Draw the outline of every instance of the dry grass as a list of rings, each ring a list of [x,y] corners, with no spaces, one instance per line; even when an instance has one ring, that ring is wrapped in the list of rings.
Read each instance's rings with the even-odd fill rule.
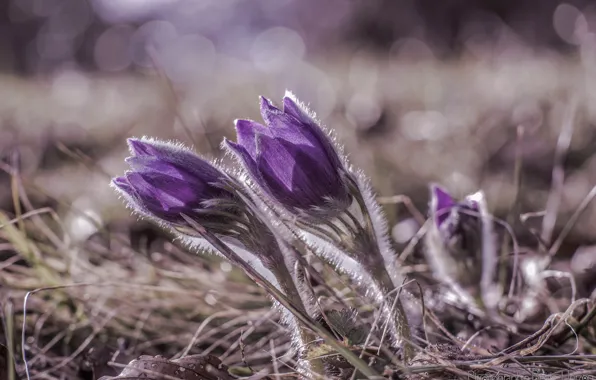
[[[567,276],[547,280],[535,297],[540,307],[528,319],[515,325],[494,326],[447,300],[429,274],[418,246],[397,241],[398,252],[409,256],[402,269],[420,283],[426,307],[426,342],[413,342],[426,347],[418,357],[413,373],[427,373],[429,377],[501,374],[522,377],[534,371],[544,376],[593,375],[596,338],[592,320],[596,307],[591,297],[596,273],[587,259],[583,267],[570,263],[576,249],[595,242],[596,206],[586,198],[594,184],[596,95],[593,69],[586,62],[550,56],[480,62],[398,64],[380,57],[345,57],[316,64],[295,67],[295,75],[279,79],[223,61],[215,80],[176,87],[176,97],[159,78],[74,78],[85,83],[85,102],[72,106],[73,95],[56,89],[55,78],[44,83],[2,77],[0,113],[4,120],[0,143],[5,153],[0,180],[0,302],[3,312],[2,342],[16,359],[16,374],[25,377],[24,350],[30,379],[93,379],[118,373],[127,362],[141,354],[178,358],[193,354],[214,354],[234,370],[293,372],[294,362],[286,353],[290,343],[264,293],[235,269],[213,257],[188,254],[162,233],[133,219],[107,187],[109,177],[124,170],[124,136],[145,134],[194,142],[198,150],[213,155],[222,135],[229,135],[233,117],[255,117],[255,96],[260,92],[279,98],[284,87],[293,88],[317,110],[327,126],[335,128],[353,163],[367,171],[381,195],[405,194],[425,212],[427,182],[439,180],[459,195],[480,187],[485,190],[492,210],[512,226],[522,259],[540,251],[540,244],[530,231],[535,230],[549,243],[556,242],[551,269],[573,274],[577,290],[573,301]],[[366,310],[366,304],[346,282],[316,260],[312,263],[328,281],[314,286],[323,310],[337,309],[344,304]],[[386,205],[392,224],[412,218],[403,206]],[[524,227],[520,214],[548,209],[543,227],[542,218],[530,218]],[[372,316],[364,312],[362,322],[374,325]],[[397,363],[384,363],[398,371]]]

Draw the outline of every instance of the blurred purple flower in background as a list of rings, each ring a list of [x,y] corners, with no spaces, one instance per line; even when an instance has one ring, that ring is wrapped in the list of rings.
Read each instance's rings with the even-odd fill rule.
[[[261,98],[261,113],[266,126],[250,120],[236,120],[237,143],[226,141],[227,145],[243,163],[250,176],[260,188],[292,213],[297,211],[314,218],[325,216],[329,218],[342,211],[351,204],[351,197],[345,182],[343,165],[330,139],[316,122],[291,94],[286,94],[283,100],[283,110],[277,109],[267,98]]]
[[[433,224],[425,237],[425,255],[435,277],[449,287],[457,297],[458,301],[472,308],[481,308],[493,312],[502,296],[503,288],[499,283],[497,277],[498,258],[492,217],[489,213],[484,193],[480,191],[468,195],[461,201],[455,201],[451,195],[444,189],[434,183],[431,187],[431,203],[430,212]]]
[[[435,226],[443,235],[447,241],[455,237],[460,231],[465,219],[473,218],[475,220],[479,218],[471,214],[479,212],[479,207],[474,194],[466,196],[464,200],[460,202],[456,202],[450,194],[443,188],[438,185],[434,184],[431,187],[431,203],[430,212]]]
[[[145,139],[129,139],[128,143],[132,156],[126,160],[131,167],[131,171],[126,172],[125,176],[114,178],[112,184],[120,193],[126,197],[131,207],[142,214],[159,218],[171,223],[177,224],[184,223],[181,213],[188,215],[201,224],[210,224],[222,222],[217,207],[222,200],[230,200],[234,198],[233,194],[222,188],[222,181],[226,176],[210,164],[189,150],[173,144]]]
[[[450,194],[444,189],[437,185],[431,185],[431,212],[433,213],[434,221],[439,228],[449,216],[448,210],[455,205],[455,202]]]

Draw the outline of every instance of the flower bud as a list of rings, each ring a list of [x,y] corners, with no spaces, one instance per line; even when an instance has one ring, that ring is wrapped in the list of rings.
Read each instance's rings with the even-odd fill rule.
[[[204,225],[220,225],[226,222],[226,214],[230,215],[234,213],[234,203],[235,195],[223,187],[223,180],[227,177],[212,165],[189,150],[173,144],[146,139],[128,139],[131,156],[126,160],[132,169],[123,176],[112,179],[112,184],[128,201],[131,207],[142,214],[160,219],[173,224],[184,224],[183,213]]]
[[[240,159],[250,176],[259,187],[278,204],[290,212],[313,219],[332,218],[349,206],[352,200],[345,180],[344,167],[330,139],[302,106],[298,104],[291,95],[286,95],[283,100],[283,110],[277,108],[268,100],[261,97],[261,113],[266,126],[250,120],[236,120],[237,143],[226,141],[228,148]]]

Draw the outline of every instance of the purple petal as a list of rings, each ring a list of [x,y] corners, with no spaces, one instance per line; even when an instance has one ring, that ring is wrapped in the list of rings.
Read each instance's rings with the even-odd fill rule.
[[[434,196],[436,200],[436,210],[440,210],[442,209],[451,207],[455,205],[455,202],[451,195],[443,188],[438,185],[433,185],[432,191]]]
[[[310,139],[317,141],[317,145],[321,146],[325,151],[331,163],[335,166],[339,168],[343,166],[338,154],[329,137],[317,123],[308,113],[304,108],[297,104],[293,97],[289,95],[285,95],[283,101],[284,107],[284,111],[303,124],[302,133],[306,136],[310,136]]]
[[[250,155],[254,158],[256,157],[256,142],[255,133],[271,135],[269,128],[266,127],[256,122],[249,120],[236,120],[235,125],[237,133],[237,140],[239,145],[243,146]]]
[[[138,156],[136,157],[129,157],[124,160],[130,165],[132,170],[141,173],[158,173],[181,180],[187,180],[192,182],[196,182],[196,178],[191,174],[189,174],[190,168],[177,167],[174,163],[154,157],[148,156]]]
[[[151,216],[151,214],[143,203],[138,194],[136,190],[130,183],[126,177],[117,177],[112,179],[112,184],[126,200],[129,206],[139,213]],[[126,172],[127,177],[131,172]]]
[[[273,103],[268,99],[262,96],[260,98],[260,107],[261,115],[266,124],[268,125],[272,124],[272,117],[283,114],[283,111],[273,105]]]
[[[318,142],[315,136],[313,136],[305,126],[304,123],[290,114],[283,111],[274,106],[271,101],[261,96],[261,112],[263,119],[266,123],[271,131],[269,134],[275,137],[279,137],[296,144],[301,144],[313,146],[317,146]]]
[[[274,136],[281,138],[295,144],[306,145],[316,147],[325,152],[328,160],[332,165],[338,168],[342,167],[342,163],[334,147],[329,138],[326,134],[318,125],[291,97],[286,95],[283,100],[284,106],[284,111],[279,110],[278,108],[272,105],[271,101],[261,96],[261,112],[263,118],[271,129]]]
[[[305,124],[314,123],[310,115],[298,104],[295,101],[291,96],[287,95],[283,99],[283,111],[288,114]]]
[[[251,176],[256,182],[259,182],[260,175],[256,165],[256,161],[249,153],[245,147],[237,143],[224,139],[224,143],[236,156],[243,163],[245,168]],[[256,147],[256,141],[255,144]]]
[[[134,189],[125,177],[116,177],[112,179],[112,184],[122,191],[132,196],[132,195],[136,194]]]
[[[197,201],[197,196],[205,189],[200,187],[191,186],[185,181],[155,173],[142,173],[132,172],[127,175],[127,179],[136,190],[139,199],[148,209],[156,214],[181,209],[190,209],[198,206]]]
[[[215,196],[218,191],[216,187],[209,186],[223,176],[218,170],[214,168],[205,161],[197,157],[195,161],[184,161],[180,164],[174,161],[144,156],[146,157],[129,157],[126,160],[134,171],[146,176],[163,178],[176,183],[179,188],[192,188],[195,194],[187,199],[191,199],[210,195]]]
[[[131,162],[140,165],[142,161],[149,162],[152,157],[167,164],[183,169],[197,177],[201,178],[206,182],[215,182],[224,175],[220,172],[209,163],[190,150],[186,148],[169,143],[158,141],[152,141],[140,139],[128,139],[128,143],[134,158],[138,157],[138,161],[134,161],[131,157]],[[155,170],[166,170],[164,169],[159,169],[159,164],[155,163],[150,165],[150,169]]]
[[[290,114],[284,112],[272,105],[271,101],[261,96],[261,114],[269,129],[268,135],[281,138],[295,144],[300,144],[312,146],[318,146],[319,144],[316,137],[312,135],[302,122]]]
[[[292,173],[296,164],[295,157],[291,155],[289,151],[282,145],[278,139],[269,137],[265,135],[257,135],[257,152],[258,156],[257,160],[257,164],[260,168],[262,163],[266,163],[267,170],[267,174],[289,190],[292,188]]]
[[[133,156],[161,156],[164,151],[154,144],[146,140],[134,138],[128,138],[127,142],[130,151]]]
[[[301,145],[315,147],[322,150],[322,146],[317,137],[312,134],[306,126],[290,116],[285,114],[275,116],[271,116],[272,123],[271,126],[271,134],[275,137],[285,140],[295,145]]]
[[[446,219],[449,215],[448,209],[454,206],[455,202],[449,193],[444,189],[438,185],[434,184],[431,187],[431,211],[432,215],[436,218],[436,222],[439,227]]]
[[[213,166],[208,162],[193,154],[192,153],[192,158],[188,158],[184,160],[180,161],[174,161],[174,162],[180,170],[182,168],[195,178],[199,179],[205,184],[218,182],[226,175]]]
[[[258,152],[257,165],[263,181],[274,197],[284,204],[290,204],[295,207],[306,208],[313,206],[322,206],[326,197],[333,197],[343,188],[337,173],[333,173],[333,168],[323,161],[317,160],[315,156],[300,147],[283,140],[263,135],[257,135],[257,148]]]

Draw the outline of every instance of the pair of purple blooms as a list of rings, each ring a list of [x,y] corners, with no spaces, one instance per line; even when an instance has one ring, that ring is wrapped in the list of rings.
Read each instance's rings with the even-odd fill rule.
[[[237,142],[225,140],[224,144],[239,160],[254,183],[275,202],[289,212],[316,219],[335,215],[350,205],[352,200],[344,176],[344,166],[331,141],[308,112],[290,93],[283,98],[283,109],[276,108],[268,99],[261,98],[261,114],[266,126],[251,120],[236,120]],[[173,224],[184,224],[181,212],[203,224],[219,223],[229,214],[234,214],[234,200],[237,196],[226,184],[228,175],[190,150],[175,144],[145,138],[139,139],[130,138],[128,142],[131,154],[127,161],[132,170],[121,177],[114,178],[112,183],[127,199],[133,208],[142,214],[160,219]]]
[[[283,99],[283,109],[276,108],[267,98],[261,98],[261,114],[266,125],[249,120],[236,120],[237,142],[225,140],[224,144],[239,160],[255,184],[276,203],[293,215],[297,215],[316,221],[332,218],[348,208],[352,201],[344,163],[327,134],[321,128],[304,106],[288,93]],[[229,175],[181,145],[147,138],[138,139],[132,138],[127,141],[132,155],[126,160],[132,169],[123,176],[114,178],[112,183],[127,200],[130,206],[141,214],[177,225],[187,224],[181,214],[187,215],[206,227],[224,227],[230,216],[243,210],[236,210],[238,194],[227,186]],[[435,227],[441,231],[446,243],[456,234],[460,223],[460,210],[478,211],[478,204],[469,198],[459,204],[441,187],[432,185],[430,211]]]

